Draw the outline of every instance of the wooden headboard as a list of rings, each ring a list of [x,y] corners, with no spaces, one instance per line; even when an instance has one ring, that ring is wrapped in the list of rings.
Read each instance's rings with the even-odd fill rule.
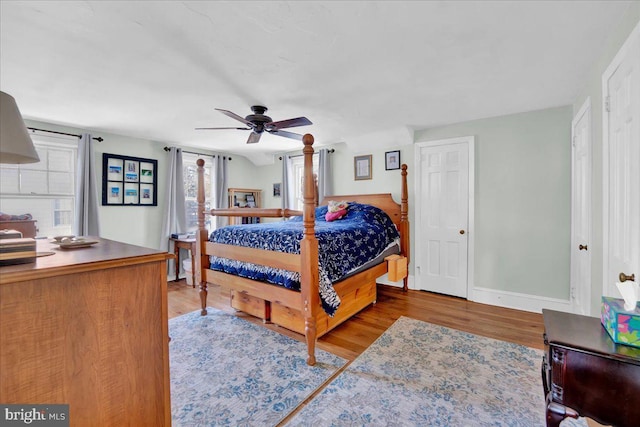
[[[351,201],[359,203],[373,205],[385,211],[402,234],[406,234],[402,237],[408,239],[409,226],[408,225],[408,196],[407,173],[407,165],[402,163],[401,170],[401,203],[399,204],[394,201],[390,193],[365,194],[353,195],[344,195],[326,196],[322,201],[321,205],[326,205],[330,201]],[[408,243],[406,248],[408,252]]]

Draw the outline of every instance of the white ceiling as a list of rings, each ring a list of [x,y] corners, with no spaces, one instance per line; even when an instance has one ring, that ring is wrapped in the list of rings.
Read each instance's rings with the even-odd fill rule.
[[[289,130],[297,133],[313,133],[319,146],[346,141],[356,151],[371,148],[367,145],[383,139],[387,146],[411,142],[411,130],[481,118],[572,104],[585,84],[589,71],[631,2],[603,1],[392,1],[383,2],[361,1],[257,1],[214,2],[170,1],[4,1],[0,1],[0,88],[15,97],[25,118],[199,148],[247,155],[258,163],[272,154],[299,148],[300,142],[265,134],[259,144],[246,145],[247,131],[197,131],[193,128],[242,125],[213,109],[224,108],[245,117],[253,104],[269,106],[267,114],[276,121],[306,115],[314,125]]]

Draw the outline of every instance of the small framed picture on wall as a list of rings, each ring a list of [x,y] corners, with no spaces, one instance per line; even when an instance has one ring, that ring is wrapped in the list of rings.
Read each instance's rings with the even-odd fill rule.
[[[398,150],[396,151],[390,151],[385,153],[385,170],[393,170],[400,169],[400,151]]]
[[[354,180],[368,180],[372,179],[372,155],[365,155],[361,156],[354,156]]]

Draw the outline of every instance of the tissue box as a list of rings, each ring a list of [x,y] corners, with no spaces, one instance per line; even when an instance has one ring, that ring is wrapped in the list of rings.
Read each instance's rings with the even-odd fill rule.
[[[624,300],[608,297],[602,297],[601,316],[601,322],[614,342],[640,348],[640,304],[632,311],[624,311]]]

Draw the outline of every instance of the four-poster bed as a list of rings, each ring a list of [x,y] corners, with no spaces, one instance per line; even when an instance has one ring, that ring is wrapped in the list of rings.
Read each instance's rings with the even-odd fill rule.
[[[337,240],[324,234],[327,230],[342,227],[347,221],[326,222],[323,215],[328,209],[316,208],[312,158],[313,152],[313,135],[307,134],[303,136],[304,174],[304,197],[303,212],[284,209],[242,208],[242,216],[280,218],[303,217],[277,223],[287,227],[297,227],[300,238],[294,241],[295,254],[276,249],[267,250],[262,243],[251,247],[239,246],[235,243],[217,243],[214,235],[241,232],[257,226],[240,226],[224,227],[210,236],[204,226],[204,215],[238,216],[237,208],[204,211],[204,160],[198,159],[198,230],[196,234],[196,279],[200,285],[202,315],[206,315],[207,284],[212,283],[231,290],[232,306],[268,321],[305,335],[308,351],[307,364],[315,365],[315,347],[316,339],[376,301],[376,279],[388,272],[388,265],[380,254],[376,260],[350,272],[348,276],[332,283],[331,292],[335,291],[339,304],[333,313],[321,293],[328,274],[324,264],[329,255],[324,242]],[[370,194],[326,197],[322,205],[339,201],[347,201],[354,206],[345,217],[357,221],[363,218],[386,225],[373,224],[373,229],[355,232],[368,234],[364,251],[383,235],[388,239],[377,243],[384,245],[395,235],[396,253],[409,258],[408,194],[406,165],[402,165],[401,204],[397,204],[389,194]],[[255,265],[265,269],[293,273],[299,280],[299,291],[265,282],[212,269],[211,260],[216,260]],[[256,242],[253,236],[239,240]],[[407,276],[403,278],[405,291],[407,287]],[[281,233],[270,234],[276,240]],[[384,250],[392,250],[393,243]]]

